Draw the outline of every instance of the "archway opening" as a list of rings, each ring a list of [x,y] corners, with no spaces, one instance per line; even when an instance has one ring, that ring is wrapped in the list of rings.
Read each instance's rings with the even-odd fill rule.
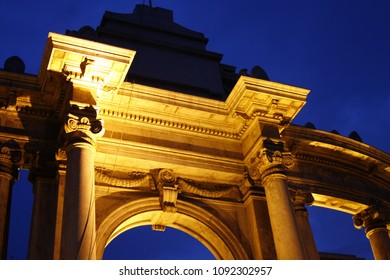
[[[314,207],[308,207],[310,223],[318,251],[324,253],[331,253],[351,255],[368,260],[374,259],[369,240],[366,238],[364,229],[359,230],[355,228],[353,224],[352,215],[347,213],[334,210],[322,207]]]
[[[155,231],[151,229],[151,226],[141,226],[126,231],[114,238],[105,249],[103,256],[104,260],[162,260],[215,260],[214,255],[199,241],[185,232],[169,227],[166,228],[164,232]]]
[[[226,260],[237,259],[249,259],[247,253],[242,245],[234,234],[226,224],[208,211],[191,203],[183,201],[178,201],[177,206],[178,210],[175,214],[163,212],[160,208],[159,198],[145,198],[131,201],[116,208],[106,212],[105,218],[98,224],[96,238],[97,236],[97,259],[103,258],[104,252],[109,245],[116,237],[129,230],[146,225],[150,230],[152,224],[156,229],[173,228],[182,232],[197,240],[212,253],[215,259],[222,259]],[[179,246],[177,240],[173,241]]]
[[[30,230],[33,201],[32,184],[28,180],[29,170],[20,170],[20,177],[12,187],[12,193],[11,212],[9,232],[8,245],[7,259],[23,260],[27,259],[29,238]]]

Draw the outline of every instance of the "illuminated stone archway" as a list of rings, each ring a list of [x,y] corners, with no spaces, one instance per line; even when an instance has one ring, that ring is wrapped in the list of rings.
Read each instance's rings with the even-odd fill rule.
[[[29,249],[29,259],[101,259],[106,245],[121,232],[136,226],[150,224],[156,230],[163,230],[165,226],[175,227],[198,239],[219,259],[319,259],[306,213],[306,205],[312,204],[354,214],[354,225],[358,228],[365,227],[376,259],[390,259],[390,243],[388,233],[390,222],[390,155],[360,141],[307,127],[296,126],[291,123],[305,104],[309,90],[266,80],[258,71],[235,73],[233,67],[221,64],[221,56],[206,50],[204,36],[181,28],[179,33],[198,47],[185,49],[182,41],[174,42],[172,30],[160,31],[155,50],[150,45],[135,51],[127,33],[116,41],[117,31],[109,24],[94,34],[75,31],[69,35],[49,34],[39,75],[34,76],[0,70],[0,117],[2,124],[0,135],[0,184],[1,188],[0,221],[0,250],[3,257],[6,250],[10,190],[20,168],[29,169],[35,197]],[[124,17],[108,13],[105,23],[115,21],[115,27]],[[135,67],[142,72],[131,72],[133,60],[137,56],[146,64]],[[178,43],[176,47],[159,45],[163,36],[169,44]],[[138,23],[132,27],[141,28],[139,34],[148,34]],[[151,12],[171,14],[162,8]],[[120,48],[109,44],[124,41]],[[159,62],[162,55],[166,56],[165,64]],[[92,40],[84,39],[87,34],[94,35]],[[131,24],[131,14],[125,24]],[[97,42],[98,37],[108,41]],[[174,71],[170,62],[176,62]],[[121,28],[127,32],[133,28]],[[186,66],[186,72],[180,68]]]
[[[185,202],[178,203],[178,210],[172,218],[175,222],[171,222],[169,226],[182,231],[197,239],[218,259],[248,259],[248,256],[234,235],[230,232],[229,228],[220,221],[216,219],[211,219],[212,215],[204,210],[196,206]],[[119,207],[114,211],[110,212],[102,221],[97,230],[97,258],[101,259],[104,253],[105,247],[117,236],[126,231],[139,226],[152,225],[165,213],[160,209],[158,198],[151,198],[147,199],[141,199],[137,201],[133,201]]]

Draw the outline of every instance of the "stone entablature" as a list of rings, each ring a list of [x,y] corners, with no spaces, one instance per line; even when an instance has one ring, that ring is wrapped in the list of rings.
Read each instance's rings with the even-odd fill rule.
[[[155,135],[162,136],[164,130],[170,138],[172,133],[182,140],[189,137],[197,136],[196,144],[192,147],[200,146],[203,154],[208,151],[214,158],[216,153],[234,163],[238,167],[242,157],[240,148],[245,137],[254,142],[258,139],[263,127],[261,123],[268,122],[278,124],[279,128],[288,128],[281,134],[287,137],[291,134],[297,146],[301,141],[303,146],[316,148],[316,157],[321,161],[318,155],[318,148],[325,149],[326,154],[333,153],[342,153],[358,159],[366,164],[372,161],[366,172],[380,172],[382,177],[386,177],[388,173],[390,160],[382,161],[388,156],[365,144],[340,136],[327,134],[326,138],[320,136],[316,138],[319,132],[291,125],[287,127],[289,121],[295,116],[305,103],[304,98],[308,91],[294,87],[287,86],[276,83],[243,76],[239,81],[236,88],[226,102],[212,100],[125,82],[116,94],[104,97],[100,101],[100,115],[105,121],[105,127],[112,139],[120,139],[127,132],[133,130],[142,133],[146,130],[151,131]],[[49,123],[53,122],[52,115],[37,112],[45,107],[47,100],[49,105],[59,103],[52,98],[63,98],[59,95],[53,95],[51,100],[47,97],[39,102],[35,100],[37,92],[23,90],[23,94],[17,98],[16,106],[24,115],[30,112]],[[50,65],[56,65],[54,53],[49,66],[50,71],[41,73],[38,80],[43,80],[42,75],[49,77],[56,77]],[[1,76],[11,81],[21,78],[3,72]],[[299,141],[300,137],[305,136],[307,132],[314,137],[310,142],[305,140]],[[43,88],[50,82],[64,84],[64,80],[51,78],[46,83]],[[39,82],[30,88],[39,90]],[[285,109],[294,103],[295,110]],[[64,58],[60,58],[59,64],[65,65]],[[191,154],[191,146],[183,147]],[[57,38],[66,38],[66,36],[51,35]],[[297,157],[306,157],[301,153],[297,152]],[[111,123],[117,123],[124,124],[114,127]],[[34,81],[30,76],[26,76],[26,80]],[[246,104],[250,104],[250,108],[244,110]],[[351,143],[350,149],[344,143]],[[43,92],[45,97],[51,92]],[[257,114],[268,110],[267,114]],[[52,85],[48,90],[56,89]],[[45,57],[52,57],[48,52]],[[329,138],[329,143],[322,141]],[[294,102],[292,96],[297,96]],[[30,110],[24,109],[28,105]],[[7,91],[7,86],[2,88]],[[160,139],[162,143],[166,139]],[[220,146],[226,147],[220,150]]]

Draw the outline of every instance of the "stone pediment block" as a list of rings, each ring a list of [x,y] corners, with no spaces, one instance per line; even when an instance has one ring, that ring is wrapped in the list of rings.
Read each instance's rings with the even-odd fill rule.
[[[52,71],[63,74],[68,80],[72,82],[75,89],[73,95],[73,100],[86,103],[96,104],[98,100],[103,94],[116,92],[124,81],[129,69],[135,55],[135,51],[112,46],[82,39],[53,33],[49,33],[48,39],[40,73],[39,78],[42,82],[46,79],[47,71]],[[88,93],[92,96],[87,97]]]

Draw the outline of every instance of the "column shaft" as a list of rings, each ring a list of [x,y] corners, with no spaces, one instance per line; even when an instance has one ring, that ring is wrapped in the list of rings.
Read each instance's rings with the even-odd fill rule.
[[[311,194],[305,193],[297,189],[293,195],[293,203],[295,211],[298,226],[301,236],[303,244],[304,245],[307,258],[313,260],[319,260],[319,255],[310,224],[308,217],[308,212],[305,205],[310,205],[314,200]]]
[[[366,234],[367,238],[369,239],[373,254],[375,259],[378,260],[390,260],[390,240],[388,231],[386,227],[379,227],[381,228],[376,228],[369,230]]]
[[[29,259],[44,260],[49,260],[54,258],[54,248],[56,228],[56,215],[58,204],[58,187],[56,181],[52,179],[42,178],[35,178],[34,183],[34,201],[31,225],[28,257]]]
[[[313,235],[310,224],[308,218],[308,213],[298,212],[296,214],[298,227],[300,230],[301,235],[303,243],[305,247],[306,254],[308,259],[313,260],[319,260],[319,255]]]
[[[306,259],[304,248],[299,232],[298,227],[287,184],[286,175],[275,173],[267,176],[263,181],[271,223],[277,255],[278,259],[293,260]]]
[[[63,219],[61,254],[61,259],[96,259],[96,251],[95,242],[96,238],[95,219],[95,201],[94,178],[94,158],[95,148],[89,143],[80,142],[69,145],[67,149],[67,162]]]

